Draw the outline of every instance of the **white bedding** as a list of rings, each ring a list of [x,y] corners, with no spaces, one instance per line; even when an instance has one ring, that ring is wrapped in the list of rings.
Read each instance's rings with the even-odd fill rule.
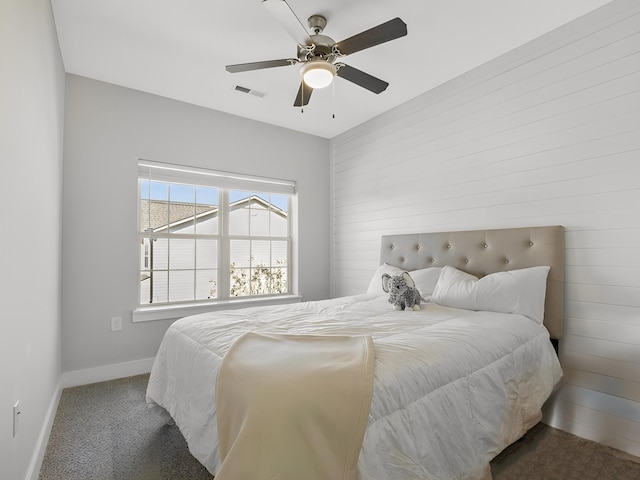
[[[488,461],[540,420],[540,408],[563,373],[544,327],[521,315],[470,311],[423,303],[421,311],[394,311],[384,296],[366,294],[324,301],[226,311],[190,316],[175,322],[166,333],[153,366],[147,392],[148,403],[161,405],[170,413],[186,439],[192,454],[214,475],[220,465],[217,437],[215,395],[217,373],[223,356],[234,340],[246,331],[277,333],[344,335],[372,335],[375,349],[374,387],[368,424],[358,465],[360,480],[479,479],[486,475]]]

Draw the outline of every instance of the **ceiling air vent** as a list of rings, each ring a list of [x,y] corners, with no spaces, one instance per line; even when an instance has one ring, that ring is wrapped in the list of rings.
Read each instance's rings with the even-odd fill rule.
[[[234,88],[236,91],[248,94],[259,97],[260,98],[264,97],[267,93],[262,92],[242,86],[238,85],[237,84]]]

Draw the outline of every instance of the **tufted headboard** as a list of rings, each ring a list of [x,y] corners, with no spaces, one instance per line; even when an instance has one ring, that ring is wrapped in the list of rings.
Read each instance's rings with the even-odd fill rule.
[[[558,340],[563,336],[564,270],[564,228],[560,226],[535,227],[409,234],[387,235],[382,237],[380,262],[400,267],[408,271],[430,267],[440,267],[448,265],[480,277],[495,272],[545,265],[551,267],[547,282],[544,324],[550,333],[551,338]]]

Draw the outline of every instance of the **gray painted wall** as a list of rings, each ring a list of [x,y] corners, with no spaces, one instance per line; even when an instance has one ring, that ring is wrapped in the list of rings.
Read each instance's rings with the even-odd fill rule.
[[[22,479],[30,475],[35,466],[39,440],[49,412],[55,402],[61,370],[60,318],[61,314],[61,221],[64,84],[65,78],[49,0],[3,0],[0,4],[0,158],[2,165],[0,180],[0,210],[3,226],[0,242],[0,295],[3,314],[0,330],[0,476],[4,479]],[[21,406],[18,435],[12,439],[12,407],[19,399]]]
[[[546,421],[560,428],[640,455],[640,100],[640,3],[632,0],[616,0],[600,9],[449,82],[332,140],[333,217],[332,278],[334,296],[364,292],[378,263],[381,234],[560,224],[566,227],[566,254],[565,337],[561,342],[561,360],[565,373],[562,387],[546,411]]]
[[[255,175],[296,180],[298,188],[299,235],[298,242],[298,291],[306,301],[329,297],[329,164],[328,140],[125,88],[67,74],[65,133],[63,217],[63,280],[62,313],[63,371],[71,371],[153,357],[171,320],[131,323],[131,313],[137,304],[137,158]],[[123,316],[123,331],[110,332],[110,318],[114,316]]]

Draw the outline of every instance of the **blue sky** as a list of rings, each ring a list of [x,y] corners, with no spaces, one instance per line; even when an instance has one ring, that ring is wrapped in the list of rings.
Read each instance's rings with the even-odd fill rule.
[[[176,184],[172,184],[142,180],[140,189],[141,193],[141,198],[149,198],[153,200],[169,200],[169,192],[172,201],[183,202],[195,202],[200,204],[213,205],[218,205],[218,200],[219,192],[217,188],[209,187],[197,187],[186,185]],[[255,195],[270,203],[284,211],[288,211],[287,206],[287,195],[282,195],[268,194],[256,192],[239,191],[231,190],[229,194],[230,203]]]

